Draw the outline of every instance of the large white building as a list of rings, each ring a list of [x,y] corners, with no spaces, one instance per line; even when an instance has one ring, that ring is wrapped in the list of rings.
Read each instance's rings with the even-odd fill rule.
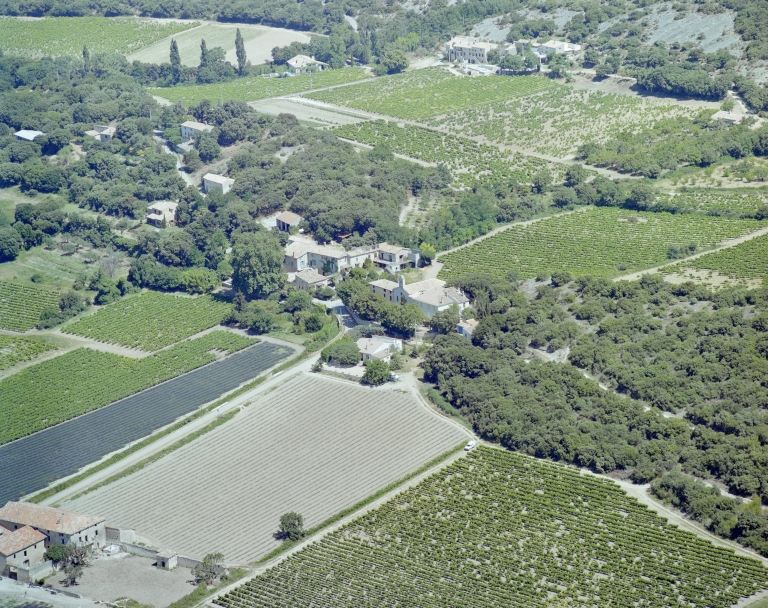
[[[452,62],[456,61],[470,63],[488,63],[488,54],[495,48],[494,44],[476,39],[462,36],[457,36],[446,42],[445,51],[447,59]]]
[[[197,133],[203,133],[213,131],[214,126],[194,121],[186,121],[180,125],[180,133],[183,140],[190,140]]]
[[[203,178],[203,185],[206,193],[217,192],[224,194],[228,193],[234,183],[234,180],[230,178],[216,174],[207,173]]]
[[[289,238],[284,257],[284,267],[287,272],[297,272],[309,267],[323,274],[333,274],[345,269],[362,267],[366,259],[381,267],[393,273],[402,270],[407,267],[419,265],[420,251],[390,245],[383,243],[376,246],[355,248],[347,251],[338,246],[320,245],[307,237],[296,235]]]
[[[401,303],[414,303],[419,307],[427,319],[431,319],[436,313],[447,309],[454,304],[461,310],[467,308],[470,303],[469,298],[456,288],[452,287],[446,287],[444,281],[437,279],[431,279],[406,285],[404,277],[400,276],[396,282],[385,279],[380,279],[369,283],[372,292],[380,295],[390,302]]]

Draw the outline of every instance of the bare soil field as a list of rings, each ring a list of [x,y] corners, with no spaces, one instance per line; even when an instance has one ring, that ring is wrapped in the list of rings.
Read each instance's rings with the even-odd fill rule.
[[[199,26],[175,35],[164,38],[127,56],[130,61],[136,60],[157,63],[169,62],[170,38],[176,39],[183,66],[195,66],[199,64],[201,39],[205,39],[208,49],[219,46],[226,51],[226,60],[236,66],[235,41],[236,29],[240,29],[244,40],[247,58],[254,66],[271,60],[271,50],[277,46],[285,46],[295,41],[306,43],[310,42],[310,34],[286,29],[249,24],[206,22]]]
[[[275,98],[250,102],[249,105],[258,111],[268,114],[275,115],[282,113],[291,113],[299,120],[313,123],[319,126],[333,126],[363,122],[366,118],[354,116],[348,113],[337,112],[332,110],[303,103],[299,100],[284,98]]]
[[[279,544],[274,537],[280,515],[293,510],[303,514],[306,528],[313,526],[398,479],[466,439],[467,434],[424,408],[410,393],[388,389],[368,389],[347,382],[301,374],[255,401],[234,419],[136,473],[61,506],[65,508],[103,515],[110,522],[133,527],[149,542],[192,557],[201,557],[210,552],[221,551],[227,564],[241,564],[257,560]]]

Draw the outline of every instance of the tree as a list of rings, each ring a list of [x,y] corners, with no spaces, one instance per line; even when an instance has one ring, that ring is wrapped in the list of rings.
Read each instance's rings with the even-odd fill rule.
[[[211,136],[201,136],[197,145],[200,159],[205,163],[210,163],[221,155],[221,149],[215,138]]]
[[[290,512],[280,516],[279,529],[279,534],[282,538],[297,542],[304,534],[303,523],[303,517],[301,514],[294,512]]]
[[[398,49],[394,49],[389,51],[380,59],[380,63],[383,67],[387,74],[395,74],[404,71],[409,66],[409,62],[404,52]]]
[[[309,309],[312,307],[312,299],[309,293],[293,288],[287,296],[285,301],[283,304],[283,310],[286,312],[292,313]]]
[[[570,186],[575,186],[585,181],[588,176],[587,170],[580,164],[574,164],[567,167],[565,175],[567,184]]]
[[[427,243],[423,242],[420,246],[421,257],[425,262],[425,264],[430,264],[436,255],[436,251],[435,247]]]
[[[349,366],[357,364],[360,360],[361,354],[356,342],[341,342],[330,347],[327,352],[328,359],[333,360],[342,365]]]
[[[537,192],[541,193],[543,191],[552,183],[553,179],[551,172],[546,168],[541,168],[533,177],[533,185]]]
[[[0,262],[11,261],[15,259],[18,255],[23,246],[23,241],[21,236],[15,228],[8,226],[4,227],[0,227]]]
[[[216,289],[220,283],[217,273],[206,268],[196,267],[184,271],[181,276],[181,283],[186,292],[201,294],[205,294],[210,293]]]
[[[424,316],[421,310],[416,304],[408,303],[401,305],[390,303],[388,306],[384,307],[380,314],[382,323],[386,329],[406,335],[412,335],[416,327],[424,321]]]
[[[235,44],[236,54],[238,65],[238,72],[240,76],[244,75],[247,63],[246,51],[245,50],[244,41],[239,28],[237,28],[236,33],[236,37]]]
[[[381,360],[371,360],[366,363],[366,368],[362,379],[364,383],[372,385],[379,385],[387,381],[390,376],[390,369],[388,364]]]
[[[107,254],[101,261],[101,266],[104,271],[110,278],[114,278],[115,274],[122,264],[125,257],[125,253],[114,251]]]
[[[565,54],[553,54],[549,60],[549,64],[550,76],[553,78],[564,78],[567,74],[567,69],[569,66],[569,61]]]
[[[82,578],[83,572],[83,566],[77,566],[73,564],[70,564],[64,568],[64,578],[62,581],[66,587],[69,587],[77,584],[78,579]]]
[[[170,45],[170,64],[175,70],[179,70],[181,67],[181,61],[177,42],[172,38]]]
[[[430,319],[429,323],[432,328],[442,334],[446,334],[455,331],[456,328],[460,320],[460,311],[457,305],[455,303],[445,310],[439,311]]]
[[[201,39],[201,43],[200,46],[201,52],[199,68],[204,68],[208,67],[209,63],[209,56],[206,43],[204,39]]]
[[[61,563],[68,563],[72,554],[72,545],[68,544],[64,545],[58,544],[51,544],[46,551],[44,555],[44,559],[52,561],[57,565]]]
[[[211,585],[224,573],[223,560],[224,557],[222,553],[210,553],[205,556],[202,563],[194,568],[193,573],[195,580],[198,584]]]
[[[88,46],[84,46],[82,51],[82,55],[84,64],[84,73],[87,74],[91,71],[91,66],[90,53],[87,47]]]
[[[121,236],[123,236],[124,231],[130,228],[130,224],[129,220],[125,217],[121,217],[115,225],[115,229],[119,231]]]
[[[193,172],[201,168],[203,164],[200,158],[198,151],[194,149],[190,149],[190,150],[183,154],[183,160],[184,164],[188,171]]]
[[[281,288],[288,277],[282,270],[284,253],[278,236],[268,232],[261,231],[254,233],[245,233],[238,238],[233,248],[232,256],[233,278],[233,286],[235,290],[244,294],[247,298],[262,297]]]

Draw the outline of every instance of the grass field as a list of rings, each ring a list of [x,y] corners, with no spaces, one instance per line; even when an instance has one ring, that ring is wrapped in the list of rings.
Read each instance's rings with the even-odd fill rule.
[[[65,326],[63,332],[90,338],[100,341],[147,351],[154,351],[184,339],[220,323],[232,308],[230,303],[218,300],[211,296],[183,297],[151,291],[132,297],[125,298],[102,308],[96,314],[85,317]]]
[[[481,104],[486,105],[494,102],[528,95],[553,88],[552,82],[546,78],[534,76],[497,78],[493,77],[479,78],[456,76],[442,68],[429,68],[376,79],[362,86],[318,92],[305,96],[321,101],[400,118],[416,120],[452,113]]]
[[[200,558],[208,552],[221,551],[227,564],[243,564],[258,559],[280,544],[274,537],[280,516],[290,510],[302,513],[307,528],[319,523],[423,465],[466,439],[466,433],[427,411],[410,394],[392,390],[374,390],[316,376],[302,375],[266,394],[227,423],[135,473],[62,505],[63,508],[100,513],[111,521],[121,521],[160,546],[171,546],[182,554]]]
[[[25,331],[35,327],[39,321],[42,310],[47,307],[58,307],[58,295],[52,292],[3,281],[0,281],[0,328],[18,331]]]
[[[685,261],[665,269],[665,271],[677,273],[685,276],[687,270],[702,270],[726,276],[736,281],[765,280],[768,276],[768,234],[747,241],[738,245],[705,255],[690,261]]]
[[[48,56],[64,56],[81,57],[83,46],[87,45],[91,53],[117,52],[123,54],[129,53],[166,37],[195,26],[197,22],[180,23],[128,18],[79,17],[75,18],[58,17],[33,20],[4,17],[0,19],[0,47],[5,53],[35,57]]]
[[[483,446],[376,509],[289,558],[215,602],[227,608],[267,606],[328,606],[341,607],[382,606],[444,607],[451,606],[537,608],[544,606],[630,606],[645,607],[680,606],[723,608],[768,586],[768,573],[758,561],[734,555],[672,525],[629,496],[611,481],[580,474],[575,469]]]
[[[54,346],[35,340],[13,336],[0,335],[0,370],[6,369],[19,363],[31,360],[43,353],[52,350],[57,350]]]
[[[513,180],[523,183],[530,183],[536,172],[545,167],[551,171],[556,181],[563,178],[566,166],[519,153],[506,153],[493,146],[479,143],[472,140],[408,124],[400,126],[395,122],[378,120],[341,126],[333,130],[337,136],[370,145],[385,144],[394,152],[427,162],[447,165],[454,177],[453,186],[470,187],[478,183],[508,183]]]
[[[540,273],[549,274],[555,271],[567,271],[575,276],[590,275],[614,275],[620,272],[645,269],[668,262],[667,253],[669,247],[681,247],[693,243],[701,247],[710,247],[721,241],[736,237],[758,229],[767,223],[754,220],[722,218],[694,214],[644,213],[601,207],[550,218],[524,226],[513,226],[480,242],[439,257],[446,265],[440,270],[439,278],[448,279],[475,273],[488,273],[502,278],[510,270],[516,270],[522,279],[534,277]]]
[[[231,353],[253,344],[253,340],[230,332],[214,331],[197,339],[181,343],[171,348],[141,359],[134,359],[84,348],[78,349],[24,369],[0,381],[0,401],[3,405],[4,424],[0,428],[0,445],[95,409],[196,368],[216,360],[215,352]]]
[[[259,77],[238,79],[230,82],[217,84],[184,86],[164,88],[149,88],[150,93],[170,100],[175,103],[181,101],[188,107],[195,105],[204,99],[214,102],[220,100],[232,100],[249,101],[297,93],[312,89],[358,81],[369,77],[362,68],[346,68],[335,70],[327,70],[313,75],[311,80],[307,74],[288,78],[277,78]]]

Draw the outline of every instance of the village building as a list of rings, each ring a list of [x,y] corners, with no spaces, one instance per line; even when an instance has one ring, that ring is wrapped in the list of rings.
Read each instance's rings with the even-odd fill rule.
[[[26,582],[36,580],[51,571],[50,563],[40,568],[44,561],[46,535],[30,526],[25,526],[12,530],[0,525],[0,575],[12,579]]]
[[[362,247],[346,250],[339,246],[331,245],[320,245],[310,238],[302,235],[293,235],[289,239],[285,252],[284,261],[284,267],[287,272],[297,272],[307,268],[311,268],[325,275],[333,274],[349,268],[361,268],[367,260],[382,265],[379,255],[382,250],[391,247],[385,243],[375,246]],[[393,261],[390,265],[394,265]]]
[[[384,243],[378,246],[376,255],[374,262],[380,267],[392,274],[399,272],[409,267],[417,267],[420,259],[420,251],[398,246],[391,245]]]
[[[182,139],[187,140],[192,139],[193,136],[198,133],[203,133],[213,131],[214,126],[194,121],[185,121],[180,126],[180,132]]]
[[[146,219],[147,223],[159,228],[164,228],[175,224],[176,211],[179,203],[166,201],[157,201],[147,208],[147,215]]]
[[[290,232],[290,228],[297,227],[302,222],[304,218],[297,214],[289,211],[285,211],[276,216],[276,225],[278,229],[284,232]]]
[[[316,289],[328,286],[329,282],[329,278],[320,274],[312,268],[306,268],[295,273],[293,284],[295,288],[304,291],[311,293],[315,291]]]
[[[400,303],[412,302],[418,306],[427,319],[431,319],[436,313],[447,309],[454,304],[461,310],[469,306],[469,298],[456,288],[446,287],[444,281],[437,279],[431,279],[415,283],[409,285],[405,283],[405,277],[400,276],[397,283],[384,279],[373,281],[369,283],[372,292],[380,295],[391,302]]]
[[[457,330],[458,334],[468,338],[471,340],[473,336],[473,334],[479,323],[476,319],[467,319],[469,320],[462,321],[458,323]]]
[[[20,141],[33,142],[36,137],[40,136],[44,136],[45,133],[35,130],[28,130],[24,129],[14,133],[15,138]]]
[[[574,56],[580,53],[582,49],[581,45],[562,41],[550,40],[542,44],[538,47],[543,50],[547,55],[556,54],[564,54],[570,56]]]
[[[376,336],[369,338],[360,338],[356,343],[361,353],[364,362],[377,360],[389,363],[393,354],[402,351],[402,340],[380,336]]]
[[[102,142],[108,142],[112,140],[116,132],[116,128],[111,126],[107,126],[95,125],[94,129],[86,131],[85,134],[98,140]]]
[[[320,71],[324,69],[327,64],[317,60],[313,57],[308,56],[301,54],[299,54],[290,59],[286,62],[292,74],[299,74],[315,70]]]
[[[488,42],[483,42],[476,39],[462,36],[458,36],[445,43],[445,51],[447,59],[452,62],[456,61],[470,63],[488,63],[488,54],[494,49],[495,45]]]
[[[54,544],[91,544],[102,546],[106,543],[105,518],[78,513],[32,503],[8,501],[0,510],[0,525],[9,530],[14,531],[24,527],[29,526],[45,535],[45,547]]]
[[[234,180],[220,175],[208,173],[203,178],[203,185],[206,193],[217,192],[224,194],[228,193],[234,183]]]

